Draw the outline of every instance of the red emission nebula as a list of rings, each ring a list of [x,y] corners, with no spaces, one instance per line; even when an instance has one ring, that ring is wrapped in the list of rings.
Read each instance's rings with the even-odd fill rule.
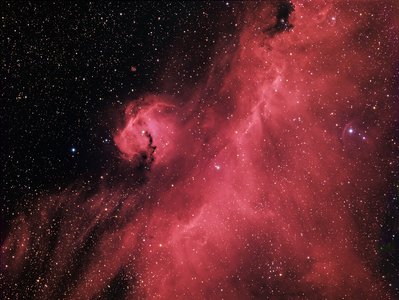
[[[207,73],[196,87],[188,86],[182,94],[145,94],[127,104],[114,137],[121,161],[117,171],[131,170],[122,181],[107,184],[108,172],[97,189],[89,192],[75,184],[63,191],[45,196],[31,209],[17,215],[1,248],[1,268],[5,284],[22,298],[43,299],[106,299],[110,289],[120,289],[119,299],[385,299],[395,298],[388,281],[376,271],[379,261],[378,240],[386,207],[383,191],[387,184],[386,178],[396,163],[387,139],[394,126],[395,113],[392,109],[392,76],[396,70],[385,54],[397,53],[398,11],[384,9],[380,1],[315,1],[285,1],[244,2],[237,16],[237,39],[215,55]]]

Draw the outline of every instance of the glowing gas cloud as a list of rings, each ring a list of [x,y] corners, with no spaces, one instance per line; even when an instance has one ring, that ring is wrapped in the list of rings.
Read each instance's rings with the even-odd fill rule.
[[[201,85],[181,96],[148,94],[127,104],[121,127],[115,132],[114,141],[120,152],[121,168],[129,168],[134,172],[113,184],[104,183],[91,191],[81,188],[78,183],[59,193],[43,197],[37,207],[21,213],[15,220],[7,238],[1,246],[1,267],[9,294],[40,299],[92,299],[96,297],[183,299],[323,299],[387,299],[393,296],[388,284],[376,270],[379,262],[378,242],[386,199],[382,194],[394,160],[386,140],[393,128],[394,114],[391,103],[393,67],[391,57],[399,57],[393,36],[398,27],[395,10],[386,8],[395,1],[327,1],[279,1],[247,2],[239,19],[239,39],[214,56],[213,64]]]

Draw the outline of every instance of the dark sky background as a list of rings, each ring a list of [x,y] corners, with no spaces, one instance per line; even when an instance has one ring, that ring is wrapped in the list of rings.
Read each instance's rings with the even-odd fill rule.
[[[1,67],[1,126],[2,130],[1,155],[2,167],[1,214],[3,219],[9,219],[21,200],[33,202],[41,192],[61,189],[78,177],[93,181],[110,163],[111,155],[115,148],[112,141],[112,129],[115,125],[116,112],[123,104],[144,92],[162,92],[166,89],[171,94],[181,93],[182,86],[195,85],[207,69],[217,41],[221,39],[231,39],[235,26],[233,5],[227,2],[178,1],[173,3],[148,2],[142,1],[134,3],[51,3],[27,3],[1,2],[1,40],[2,44]],[[221,18],[225,21],[219,23],[214,21]]]
[[[211,64],[212,57],[224,51],[223,45],[229,46],[236,37],[237,27],[235,16],[240,7],[240,2],[228,1],[177,1],[165,3],[160,1],[116,2],[109,3],[29,2],[1,1],[0,6],[1,24],[0,31],[1,55],[0,74],[1,78],[0,93],[0,137],[1,173],[0,210],[1,242],[5,237],[9,223],[19,209],[29,207],[39,199],[41,195],[61,190],[80,179],[84,185],[94,185],[98,178],[118,162],[118,153],[113,141],[113,134],[125,103],[146,93],[184,94],[199,83]],[[399,262],[395,256],[398,252],[398,242],[384,242],[399,232],[397,217],[399,206],[397,189],[390,192],[392,214],[387,217],[384,230],[386,237],[382,236],[382,258],[381,273],[391,277],[394,285],[399,288],[397,276]]]

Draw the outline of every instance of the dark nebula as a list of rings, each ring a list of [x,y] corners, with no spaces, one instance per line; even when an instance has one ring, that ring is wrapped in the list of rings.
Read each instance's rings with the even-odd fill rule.
[[[3,299],[397,299],[399,295],[398,107],[399,41],[399,8],[396,1],[299,1],[197,1],[40,4],[2,3],[4,53],[2,72],[3,173],[0,284]]]
[[[287,31],[293,28],[293,25],[289,22],[289,18],[292,12],[295,10],[294,5],[291,1],[279,1],[281,2],[277,2],[276,8],[277,6],[276,19],[275,24],[265,29],[264,30],[265,33],[271,37],[272,37],[276,34],[282,32]]]

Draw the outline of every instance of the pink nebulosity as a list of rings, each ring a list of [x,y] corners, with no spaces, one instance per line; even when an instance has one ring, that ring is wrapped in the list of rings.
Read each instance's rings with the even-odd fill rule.
[[[231,44],[225,54],[216,58],[208,76],[201,87],[192,91],[187,99],[163,95],[148,95],[127,105],[124,122],[113,138],[123,158],[130,167],[142,166],[146,171],[147,182],[134,185],[127,177],[125,183],[111,187],[104,184],[95,194],[72,188],[43,200],[37,209],[17,218],[8,238],[2,246],[2,268],[9,273],[10,282],[21,277],[26,265],[40,265],[45,271],[35,279],[33,296],[48,298],[88,299],[102,295],[118,281],[123,283],[123,298],[195,299],[300,298],[362,298],[385,299],[391,297],[386,285],[374,270],[378,262],[377,243],[383,198],[380,194],[388,167],[374,156],[379,153],[389,159],[389,153],[384,152],[384,134],[392,125],[389,106],[381,102],[390,87],[385,78],[391,76],[393,68],[384,57],[384,51],[395,51],[387,36],[378,34],[393,24],[394,12],[387,12],[376,2],[351,3],[316,1],[295,1],[295,11],[290,18],[293,28],[287,24],[278,30],[273,27],[278,5],[249,3],[237,44]],[[369,47],[364,46],[362,31],[367,31]],[[58,231],[55,241],[50,236],[51,230]],[[367,85],[372,77],[378,84]],[[377,43],[381,50],[374,52]],[[383,14],[386,22],[379,21]]]
[[[128,160],[135,160],[139,159],[141,155],[145,154],[151,156],[155,149],[153,144],[154,138],[157,142],[158,151],[157,155],[158,159],[165,161],[170,155],[171,143],[176,140],[176,118],[173,114],[175,109],[173,104],[165,102],[162,98],[155,96],[148,96],[145,100],[145,104],[140,101],[134,102],[128,105],[125,111],[126,119],[126,126],[116,134],[114,140],[116,144],[121,152],[123,157]]]

